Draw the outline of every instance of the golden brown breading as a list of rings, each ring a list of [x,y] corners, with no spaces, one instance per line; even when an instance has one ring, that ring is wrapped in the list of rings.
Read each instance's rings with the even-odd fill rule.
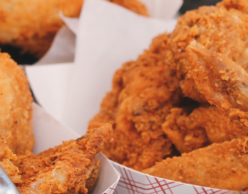
[[[247,106],[248,96],[247,92],[248,88],[248,73],[240,66],[223,55],[215,52],[209,51],[203,48],[191,45],[187,48],[187,52],[189,56],[190,64],[192,69],[188,73],[194,80],[199,91],[199,92],[203,94],[208,101],[208,102],[229,113],[229,115],[234,122],[240,127],[246,130],[248,126],[248,104]]]
[[[248,13],[248,5],[246,0],[224,0],[222,1],[216,4],[218,5],[215,6],[220,7],[224,7],[228,10],[234,9],[242,11],[244,13]]]
[[[166,120],[162,127],[164,132],[167,136],[172,142],[180,153],[189,152],[196,149],[203,147],[209,144],[209,140],[207,136],[206,131],[202,126],[201,124],[202,120],[201,115],[196,115],[196,119],[194,114],[192,113],[188,116],[186,112],[185,113],[183,108],[172,108],[170,113],[166,118]],[[199,109],[194,109],[197,110]],[[205,120],[204,118],[203,121]]]
[[[178,23],[175,29],[171,34],[168,40],[169,48],[168,53],[171,53],[171,57],[166,57],[166,64],[170,64],[171,67],[177,70],[177,75],[180,80],[180,86],[184,94],[185,95],[201,103],[209,103],[213,104],[207,96],[215,94],[209,93],[209,88],[202,86],[204,93],[198,91],[199,89],[195,83],[195,79],[192,78],[192,74],[188,73],[191,66],[192,59],[188,58],[186,50],[188,45],[198,45],[211,51],[215,51],[222,54],[226,57],[235,61],[241,65],[244,69],[248,69],[247,51],[248,39],[247,31],[248,29],[248,14],[247,16],[248,5],[247,1],[241,0],[225,0],[217,6],[202,7],[197,10],[191,11],[187,13],[179,19]],[[202,121],[210,119],[211,117],[202,118],[199,114],[200,120],[195,118],[197,110],[187,118],[184,116],[180,119],[176,119],[176,115],[178,116],[183,112],[176,108],[173,113],[166,118],[170,120],[165,123],[166,129],[166,133],[172,141],[181,152],[187,152],[216,141],[209,141],[204,127],[199,128]],[[232,121],[229,121],[228,116],[222,115],[224,120],[231,122],[231,125],[234,125]],[[206,77],[202,74],[199,79],[203,82]],[[237,126],[235,126],[232,131],[237,135]],[[247,132],[239,130],[242,136]],[[216,109],[213,114],[218,114],[219,110]],[[208,63],[212,61],[211,57],[208,57]],[[224,104],[219,98],[217,102]],[[191,71],[196,74],[196,68]],[[187,137],[189,141],[182,140]],[[227,128],[228,134],[230,128]],[[198,139],[194,137],[198,135]]]
[[[17,47],[22,48],[23,52],[28,52],[37,56],[40,57],[47,51],[56,33],[63,24],[63,23],[59,17],[59,11],[63,12],[65,16],[74,17],[79,16],[83,0],[51,0],[47,1],[41,0],[31,0],[27,1],[17,0],[0,1],[0,24],[1,28],[0,35],[0,44],[4,45],[8,44]]]
[[[215,6],[201,7],[197,10],[189,11],[179,19],[178,23],[175,29],[171,34],[168,44],[170,44],[170,52],[172,52],[172,58],[166,58],[166,63],[170,65],[177,70],[178,77],[181,81],[181,87],[185,95],[200,102],[206,102],[206,99],[198,92],[193,80],[190,76],[186,74],[189,63],[186,53],[186,47],[190,44],[198,44],[204,46],[207,50],[211,50],[222,54],[239,64],[246,69],[248,69],[247,51],[248,39],[248,14],[243,10],[247,10],[248,4],[246,0],[225,0],[215,8]]]
[[[229,1],[225,0],[226,5],[219,4],[217,7],[213,6],[205,7],[187,13],[179,19],[178,23],[174,31],[169,35],[164,34],[155,38],[149,50],[144,52],[136,61],[124,64],[120,70],[118,70],[113,79],[113,90],[107,94],[102,103],[100,112],[92,121],[107,122],[111,122],[114,127],[114,132],[115,140],[113,144],[109,145],[105,152],[109,158],[134,169],[141,170],[151,165],[169,155],[170,151],[171,141],[175,144],[181,152],[190,151],[216,141],[219,142],[222,137],[216,138],[212,133],[207,134],[204,129],[198,127],[204,119],[195,122],[196,126],[192,128],[193,132],[188,130],[181,136],[181,140],[186,137],[192,140],[188,145],[189,141],[179,141],[174,133],[178,130],[166,130],[167,137],[162,134],[161,125],[165,122],[171,108],[175,107],[179,107],[183,104],[182,97],[182,92],[187,96],[207,106],[212,103],[205,95],[198,91],[194,80],[189,72],[191,62],[187,55],[186,48],[189,45],[200,45],[209,50],[218,52],[235,61],[240,63],[241,66],[248,69],[247,53],[248,37],[248,15],[242,8],[238,8],[237,4],[247,6],[247,1],[243,0],[233,0],[236,4]],[[239,137],[238,131],[236,126],[231,133],[236,135],[231,135],[225,138]],[[221,132],[225,126],[216,126]],[[175,123],[175,115],[169,122]],[[228,116],[222,115],[224,120],[228,120]],[[185,124],[180,123],[179,129]],[[219,110],[215,110],[214,114],[217,114]],[[241,136],[247,133],[242,131]],[[193,127],[188,124],[186,128]],[[193,114],[189,119],[197,115]],[[188,119],[183,117],[182,121]]]
[[[5,53],[0,53],[0,119],[0,164],[5,170],[12,180],[14,182],[18,182],[19,178],[18,171],[16,171],[16,167],[10,161],[17,159],[15,154],[20,152],[31,151],[33,148],[34,142],[34,138],[32,130],[31,122],[32,114],[32,98],[27,79],[24,73],[17,65],[13,60],[11,60],[9,55]]]
[[[187,49],[188,54],[191,68],[189,71],[190,76],[193,78],[200,92],[204,95],[208,102],[215,105],[221,109],[225,110],[229,110],[231,108],[237,108],[244,111],[248,110],[247,100],[248,96],[246,91],[248,86],[248,73],[239,65],[223,55],[215,52],[209,51],[201,47],[190,45]]]
[[[244,136],[248,136],[248,129],[245,130],[238,127],[235,123],[231,121],[228,114],[213,106],[204,106],[195,109],[189,114],[181,108],[174,108],[171,110],[171,114],[166,117],[166,121],[163,125],[163,130],[167,136],[181,153],[193,151],[194,150],[205,146],[212,143],[220,143],[240,137]]]
[[[211,64],[213,62],[216,66],[221,59],[217,62],[218,59],[214,60],[217,55],[205,54],[208,50],[211,52],[217,52],[223,55],[227,60],[230,59],[236,62],[246,70],[248,70],[247,49],[248,41],[247,29],[248,31],[248,5],[247,1],[241,0],[225,0],[216,6],[202,7],[197,10],[191,11],[187,13],[179,19],[176,29],[172,32],[168,41],[170,45],[171,58],[166,58],[166,64],[172,63],[171,67],[177,70],[177,75],[180,80],[180,86],[184,94],[189,97],[196,100],[201,103],[208,103],[217,105],[220,109],[220,104],[224,106],[228,103],[221,97],[220,93],[213,91],[215,86],[220,84],[217,80],[222,75],[213,75]],[[209,143],[221,141],[208,140],[208,137],[211,138],[206,131],[206,125],[200,127],[203,121],[207,122],[212,117],[201,117],[204,112],[200,113],[197,109],[187,118],[181,109],[175,109],[173,113],[167,117],[168,122],[165,123],[167,135],[181,152],[187,152],[193,150]],[[237,130],[238,128],[230,119],[228,115],[224,111],[223,120],[228,121],[233,128],[226,126],[227,133],[231,133],[235,134],[233,137],[246,134],[246,130]],[[207,64],[205,68],[203,63],[196,68],[192,67],[200,60],[193,56],[189,50],[194,44],[207,50],[198,51],[202,53],[199,57]],[[233,95],[230,95],[230,91],[225,92],[221,91],[229,100],[240,101],[240,99],[233,99]],[[233,117],[239,115],[245,117],[237,108],[236,112],[232,111]],[[211,114],[218,116],[219,110],[215,109]],[[208,74],[211,85],[207,83],[205,74]],[[236,90],[236,97],[242,98],[242,95]],[[213,109],[205,110],[207,115]],[[175,118],[181,114],[184,114],[180,119]],[[224,136],[228,141],[231,137]],[[223,127],[220,120],[219,127]],[[213,98],[217,98],[214,104]],[[183,139],[188,137],[188,141]],[[187,47],[190,47],[186,53]],[[225,87],[224,83],[221,84]],[[193,76],[198,76],[197,78]],[[222,88],[221,90],[226,90]]]
[[[199,92],[203,95],[208,102],[217,107],[201,107],[196,109],[188,116],[179,109],[174,109],[164,125],[164,129],[168,136],[179,148],[184,147],[186,143],[185,139],[191,131],[195,132],[204,129],[210,143],[215,142],[221,142],[227,140],[234,139],[220,144],[213,144],[207,147],[198,149],[186,154],[184,154],[180,157],[169,158],[157,164],[151,168],[143,171],[145,173],[177,181],[216,188],[234,190],[246,190],[248,186],[245,175],[248,171],[248,158],[247,151],[248,147],[247,143],[248,139],[247,134],[247,105],[248,97],[247,93],[248,85],[248,74],[242,67],[229,59],[226,55],[209,50],[201,46],[190,45],[186,48],[190,66],[188,68],[188,75],[195,83]],[[236,117],[232,118],[235,114]]]
[[[83,0],[30,0],[26,1],[20,0],[2,0],[0,3],[0,24],[1,28],[0,33],[0,45],[10,45],[16,47],[21,48],[23,53],[26,52],[35,55],[39,58],[48,50],[56,33],[63,25],[63,23],[59,16],[59,12],[62,11],[65,16],[72,17],[78,17],[80,13],[83,2]],[[147,15],[146,8],[139,2],[135,0],[113,0],[114,3],[118,4],[127,8],[139,14],[143,15]]]
[[[21,172],[22,178],[22,182],[16,186],[22,194],[38,193],[36,194],[47,193],[57,193],[61,194],[70,193],[88,193],[89,189],[92,189],[96,182],[98,175],[99,162],[94,159],[95,155],[103,149],[105,143],[111,140],[112,129],[110,124],[101,124],[95,123],[90,125],[86,135],[76,140],[64,142],[60,145],[45,151],[36,156],[31,154],[30,156],[20,156],[16,164]]]
[[[14,163],[13,165],[13,160],[14,160],[18,159],[15,157],[14,159],[12,156],[11,160],[9,159],[3,159],[0,161],[0,165],[11,179],[13,183],[17,183],[21,182],[21,177],[19,169]]]
[[[173,105],[178,103],[180,97],[179,84],[174,71],[171,71],[169,66],[164,63],[165,53],[168,48],[167,42],[168,38],[168,34],[163,34],[154,39],[149,50],[146,50],[136,61],[125,63],[116,73],[114,77],[112,91],[106,95],[101,105],[101,112],[92,120],[99,122],[111,122],[114,127],[114,142],[106,147],[104,153],[111,159],[132,168],[140,170],[147,168],[155,164],[155,162],[160,161],[171,153],[171,143],[162,131],[162,124]]]
[[[182,182],[187,183],[210,187],[216,188],[233,190],[240,191],[247,189],[248,185],[247,181],[248,177],[248,137],[245,137],[241,139],[235,139],[229,142],[225,142],[221,144],[213,144],[207,147],[196,150],[178,157],[169,158],[163,161],[156,164],[156,165],[149,169],[144,170],[143,172],[151,175],[173,180]]]

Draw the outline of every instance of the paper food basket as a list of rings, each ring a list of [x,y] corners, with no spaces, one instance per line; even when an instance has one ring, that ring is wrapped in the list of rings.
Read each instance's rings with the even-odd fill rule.
[[[156,16],[157,19],[140,16],[113,4],[100,0],[86,0],[84,6],[80,19],[78,21],[64,18],[65,22],[69,28],[62,29],[56,38],[50,52],[37,65],[26,67],[26,71],[33,91],[39,103],[56,118],[65,125],[80,135],[85,133],[82,128],[86,129],[88,122],[99,110],[100,103],[107,91],[110,91],[113,74],[125,62],[136,59],[144,50],[148,48],[153,38],[162,33],[172,31],[176,24],[176,18],[171,18],[179,8],[182,2],[181,0],[177,1],[163,0],[161,2],[153,0],[156,3],[165,5],[165,7],[160,6],[158,13],[161,9],[170,13],[166,18]],[[235,192],[186,184],[147,175],[131,169],[119,164],[112,162],[116,169],[122,175],[115,191],[116,194],[233,194],[242,192]],[[159,6],[154,5],[148,0],[143,0],[155,8]],[[64,61],[56,61],[59,55]],[[73,52],[68,52],[68,47],[73,48]],[[67,36],[75,42],[67,41]],[[40,65],[49,63],[49,65]]]

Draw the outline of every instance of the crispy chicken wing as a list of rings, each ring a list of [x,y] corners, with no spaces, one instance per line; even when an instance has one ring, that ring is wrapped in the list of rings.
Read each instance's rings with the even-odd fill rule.
[[[248,109],[247,101],[248,97],[247,89],[248,87],[248,73],[239,65],[223,55],[215,52],[209,51],[201,47],[190,45],[187,49],[188,54],[191,67],[189,74],[194,80],[196,84],[198,89],[205,97],[209,102],[224,110],[228,110],[231,108],[238,108],[243,111],[247,111]]]
[[[30,0],[26,1],[20,0],[2,0],[0,3],[0,24],[1,28],[0,33],[0,45],[11,45],[22,49],[22,52],[27,52],[31,54],[35,55],[39,58],[48,50],[56,33],[63,25],[63,23],[59,16],[59,12],[62,11],[65,16],[72,17],[78,17],[80,13],[83,2],[83,0],[37,0]],[[148,15],[145,7],[141,3],[136,0],[108,0],[125,7],[139,14],[144,15]]]
[[[177,69],[177,75],[180,80],[180,87],[185,95],[207,106],[208,103],[216,105],[217,107],[224,106],[228,109],[231,107],[229,100],[236,104],[243,100],[243,103],[239,105],[240,107],[232,110],[232,118],[239,114],[241,118],[245,117],[241,107],[246,108],[245,101],[245,89],[240,93],[241,85],[232,84],[232,89],[227,89],[230,91],[224,92],[226,85],[217,80],[222,78],[225,73],[220,74],[215,72],[216,68],[212,69],[212,62],[216,66],[223,60],[232,60],[240,65],[236,77],[241,75],[240,80],[245,80],[242,76],[248,68],[247,52],[248,46],[247,38],[248,5],[247,1],[241,0],[225,0],[216,6],[202,7],[197,10],[191,11],[187,13],[179,19],[176,29],[172,32],[168,41],[171,50],[167,51],[172,53],[172,58],[166,58],[166,64],[172,63],[171,67]],[[216,108],[203,108],[196,109],[189,115],[182,109],[172,109],[172,113],[167,117],[163,128],[166,134],[175,145],[180,152],[187,152],[201,147],[210,143],[224,141],[236,137],[246,135],[248,129],[240,130],[240,125],[235,125],[233,119],[230,120],[231,113],[228,115],[224,109],[222,112]],[[214,85],[219,85],[221,92],[217,92]],[[215,134],[209,132],[212,126],[215,130]],[[214,118],[219,118],[219,121],[215,122],[210,121]],[[192,51],[195,44],[198,49],[198,55],[196,50]],[[216,54],[212,54],[212,52],[218,52],[221,58]],[[238,65],[233,63],[233,68]],[[206,80],[206,74],[208,74],[208,80]],[[228,61],[222,62],[230,64]],[[211,123],[215,125],[207,124],[205,123]],[[219,135],[219,139],[215,138]],[[236,90],[231,93],[231,90]],[[227,135],[223,136],[224,132]],[[231,71],[232,67],[228,70]]]
[[[103,149],[105,143],[111,140],[112,129],[110,124],[101,124],[95,123],[90,125],[86,135],[78,139],[65,142],[58,146],[43,152],[36,156],[32,154],[30,155],[19,156],[18,160],[16,164],[21,172],[22,182],[16,185],[18,189],[22,194],[60,193],[58,194],[67,193],[88,193],[93,187],[97,181],[99,162],[94,159],[95,155]]]
[[[245,137],[240,139],[235,139],[231,141],[220,144],[213,144],[207,147],[196,150],[178,157],[169,158],[163,161],[158,163],[154,166],[152,168],[144,170],[143,172],[151,175],[173,180],[187,183],[210,187],[224,189],[234,190],[239,191],[246,190],[248,186],[247,180],[248,178],[248,138]]]
[[[248,126],[248,108],[247,104],[248,100],[248,73],[240,66],[228,58],[221,54],[209,51],[203,48],[190,45],[187,50],[189,57],[191,68],[188,74],[193,78],[195,82],[199,92],[203,94],[208,101],[208,102],[229,113],[229,115],[234,122],[240,127],[246,130]]]
[[[27,79],[24,73],[10,57],[7,53],[0,53],[0,120],[0,164],[11,178],[13,182],[20,182],[20,177],[18,173],[18,168],[11,162],[16,159],[16,154],[21,153],[27,151],[32,151],[34,143],[34,138],[32,130],[31,122],[32,114],[32,98]]]
[[[247,35],[248,27],[247,20],[248,22],[248,4],[246,0],[225,0],[216,6],[207,6],[201,7],[197,10],[189,11],[179,19],[178,23],[175,29],[171,34],[168,44],[170,44],[170,48],[169,52],[173,53],[172,58],[165,58],[167,64],[174,64],[170,65],[177,70],[177,77],[181,80],[180,84],[184,94],[189,97],[203,103],[207,102],[204,96],[200,94],[195,86],[194,80],[187,74],[189,63],[186,53],[186,47],[191,44],[196,44],[204,46],[208,50],[214,51],[222,54],[241,65],[244,69],[248,69],[248,33]]]
[[[101,111],[94,117],[93,121],[104,122],[111,122],[114,127],[114,142],[108,145],[104,152],[109,158],[127,166],[140,170],[147,168],[155,164],[155,162],[160,161],[171,153],[171,142],[164,134],[162,130],[162,124],[173,105],[178,103],[180,97],[179,84],[174,72],[170,70],[170,67],[164,63],[165,53],[168,49],[168,43],[167,45],[168,35],[164,34],[154,39],[149,50],[147,50],[135,61],[125,63],[116,73],[114,77],[112,91],[107,94],[101,105]]]
[[[188,74],[196,84],[197,91],[199,91],[209,103],[217,106],[218,107],[210,106],[201,107],[195,109],[189,114],[181,108],[175,108],[171,110],[171,114],[166,117],[166,121],[163,126],[163,129],[165,133],[181,153],[188,152],[207,145],[208,144],[221,142],[248,135],[248,130],[247,126],[242,126],[241,123],[246,124],[247,115],[247,105],[248,95],[246,91],[248,80],[248,75],[243,68],[223,55],[212,51],[207,50],[201,46],[190,45],[186,48],[190,65]],[[238,120],[237,117],[243,118]]]

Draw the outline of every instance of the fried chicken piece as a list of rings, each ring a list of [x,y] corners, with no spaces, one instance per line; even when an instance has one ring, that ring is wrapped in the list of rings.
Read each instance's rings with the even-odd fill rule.
[[[166,57],[166,64],[172,64],[171,67],[177,70],[177,75],[180,80],[180,86],[185,96],[187,96],[199,102],[207,105],[208,103],[213,104],[208,97],[211,93],[207,87],[203,86],[204,93],[200,92],[190,70],[192,66],[192,57],[188,56],[186,49],[188,45],[197,45],[213,52],[214,51],[222,54],[226,57],[240,64],[244,69],[248,69],[247,53],[247,33],[248,27],[247,22],[248,17],[247,13],[248,7],[247,1],[242,0],[238,0],[231,1],[225,0],[217,6],[202,7],[197,10],[191,11],[187,13],[179,19],[178,23],[175,29],[171,34],[168,40],[169,48],[168,53],[171,53],[171,57]],[[196,109],[193,113],[188,116],[182,109],[174,109],[171,114],[167,118],[163,128],[165,132],[180,152],[188,152],[214,142],[221,142],[225,140],[229,140],[233,137],[245,135],[247,130],[243,131],[230,120],[229,115],[224,112],[222,115],[218,116],[221,110],[214,108],[207,109],[200,108],[201,112]],[[205,124],[213,118],[211,114],[221,119],[220,123],[215,126],[209,126]],[[213,140],[211,136],[214,134],[209,134],[208,127],[213,127],[221,134],[216,133]],[[225,127],[229,135],[223,137],[223,131]],[[225,104],[221,99],[215,99],[220,103]],[[204,80],[205,76],[203,74],[198,78]],[[234,127],[227,127],[225,121]],[[214,139],[219,135],[222,140]],[[208,62],[211,62],[212,58],[208,56]],[[234,135],[229,137],[230,133]],[[204,113],[210,117],[203,115]]]
[[[137,0],[107,0],[113,3],[117,4],[126,8],[136,13],[144,16],[148,16],[149,15],[146,8],[142,3]]]
[[[16,47],[21,48],[23,53],[29,53],[34,55],[39,58],[42,57],[49,48],[52,42],[54,37],[59,29],[63,26],[63,23],[59,16],[59,12],[62,11],[65,16],[72,17],[78,17],[80,13],[83,2],[83,0],[51,0],[47,1],[41,0],[31,0],[27,1],[19,0],[4,0],[0,2],[0,24],[1,28],[0,35],[0,45],[10,45]],[[113,0],[113,3],[115,3],[125,7],[139,14],[144,15],[148,15],[145,7],[141,3],[136,0]]]
[[[188,54],[191,67],[189,74],[194,80],[197,86],[198,90],[204,95],[208,102],[215,105],[221,109],[225,110],[229,110],[231,108],[237,108],[243,111],[247,111],[248,109],[247,101],[248,95],[247,91],[248,83],[248,73],[240,66],[223,55],[215,52],[209,51],[201,47],[190,45],[187,49]]]
[[[181,153],[188,152],[201,148],[213,143],[221,143],[225,141],[231,140],[239,137],[248,136],[248,129],[244,130],[238,127],[235,123],[231,121],[228,114],[213,106],[203,106],[195,109],[189,115],[183,108],[174,108],[171,110],[171,114],[166,117],[166,121],[163,125],[163,130],[167,136]]]
[[[248,16],[244,10],[236,9],[236,5],[230,4],[230,9],[220,4],[216,7],[214,6],[204,7],[187,13],[179,19],[176,29],[169,35],[158,36],[154,41],[149,50],[139,57],[137,61],[124,64],[122,68],[115,74],[113,82],[113,90],[107,94],[102,103],[100,113],[92,120],[102,122],[111,122],[114,127],[115,140],[113,144],[109,145],[105,152],[109,158],[134,169],[141,170],[168,156],[169,151],[164,152],[163,146],[168,145],[166,149],[167,151],[171,141],[162,135],[161,130],[161,126],[169,112],[171,108],[180,106],[182,95],[180,89],[187,96],[201,103],[208,104],[208,100],[205,95],[199,92],[197,87],[189,73],[190,63],[186,51],[186,47],[191,44],[201,45],[208,49],[218,52],[235,61],[238,61],[243,68],[248,67],[246,56],[248,52],[246,50],[248,43],[247,24]],[[196,128],[191,132],[186,132],[182,137],[188,134],[192,138],[199,135],[201,138],[194,138],[189,146],[182,145],[187,142],[178,143],[179,150],[184,151],[188,151],[209,144],[208,136],[203,129]],[[246,6],[247,2],[242,0],[236,3]],[[175,137],[171,134],[172,141],[176,142]],[[164,41],[161,41],[161,37],[164,37]],[[166,143],[161,141],[166,139]],[[227,0],[224,2],[228,4]]]
[[[38,155],[20,156],[16,165],[18,166],[22,176],[22,182],[16,186],[22,194],[38,193],[36,194],[45,193],[80,193],[78,192],[87,193],[93,188],[97,180],[98,176],[99,161],[94,160],[95,155],[103,149],[105,143],[111,140],[112,129],[110,124],[101,124],[95,123],[90,125],[86,135],[76,140],[72,140],[64,142],[60,145],[42,152]]]
[[[248,74],[243,68],[222,54],[211,51],[199,46],[189,45],[187,49],[188,58],[190,66],[188,73],[195,83],[197,89],[205,98],[210,103],[217,107],[197,108],[188,116],[179,109],[174,109],[173,115],[168,116],[164,125],[164,129],[168,136],[177,147],[183,147],[186,143],[185,138],[192,131],[194,132],[203,128],[210,142],[209,143],[228,140],[234,138],[232,141],[219,144],[213,144],[205,148],[201,148],[193,151],[180,157],[169,158],[144,171],[144,172],[152,175],[187,183],[223,189],[236,190],[246,190],[248,185],[244,176],[248,170],[247,159],[248,161],[247,148],[247,140],[248,142],[247,131],[247,92]],[[237,117],[234,119],[231,118],[235,113]],[[239,140],[235,138],[241,137]]]
[[[32,130],[31,120],[32,116],[32,98],[27,79],[24,73],[10,57],[7,53],[0,53],[0,120],[0,164],[6,172],[15,183],[20,181],[20,176],[17,167],[11,162],[16,159],[16,154],[27,151],[32,151],[34,143],[34,138]]]
[[[2,159],[0,163],[0,165],[11,179],[11,180],[13,183],[17,183],[21,182],[21,177],[19,169],[14,163],[13,165],[13,161],[15,161],[17,159],[15,155],[14,154],[14,158],[12,155],[11,160],[9,159]]]
[[[189,152],[196,149],[203,147],[209,144],[209,140],[207,136],[205,128],[203,128],[201,124],[202,120],[201,115],[197,115],[193,114],[194,112],[189,115],[185,112],[183,108],[172,108],[170,113],[166,118],[166,120],[162,127],[164,132],[167,136],[172,142],[180,153]],[[194,109],[197,110],[199,109]],[[204,118],[203,121],[205,120]]]
[[[92,121],[103,122],[109,122],[113,124],[114,130],[114,143],[108,144],[104,152],[109,158],[123,165],[139,170],[147,168],[155,164],[155,162],[160,161],[171,153],[171,142],[164,134],[162,130],[162,124],[173,105],[180,101],[181,94],[179,89],[179,84],[174,71],[171,71],[169,66],[164,63],[165,54],[168,49],[168,43],[167,45],[168,35],[164,34],[154,39],[148,51],[147,50],[134,61],[126,63],[115,74],[113,81],[112,91],[108,93],[102,102],[100,112],[94,117]]]
[[[0,35],[0,45],[11,45],[17,47],[22,48],[23,52],[28,52],[40,58],[49,48],[54,37],[56,33],[60,28],[64,24],[59,17],[59,12],[62,11],[65,16],[71,17],[75,17],[79,16],[83,0],[74,0],[70,1],[64,0],[51,0],[47,1],[41,0],[31,0],[27,1],[17,0],[0,1],[0,24],[1,28]]]
[[[248,107],[247,103],[248,99],[248,73],[240,66],[228,58],[221,54],[209,51],[203,48],[191,45],[187,49],[187,51],[192,69],[188,73],[194,80],[199,91],[199,92],[203,94],[208,101],[210,103],[216,106],[224,111],[228,112],[231,119],[237,125],[247,131],[248,123]]]
[[[196,150],[178,157],[169,158],[163,161],[156,164],[156,165],[149,169],[144,170],[143,172],[151,175],[182,182],[187,183],[204,186],[215,188],[233,190],[239,191],[246,190],[248,186],[247,180],[248,178],[248,136],[240,139],[235,139],[231,141],[225,142],[221,144],[213,144],[207,147]]]
[[[187,74],[189,65],[189,61],[186,54],[186,47],[191,44],[203,45],[207,50],[211,50],[220,53],[239,64],[246,70],[248,69],[248,52],[247,48],[248,42],[248,23],[247,25],[248,17],[248,4],[246,0],[225,0],[216,6],[207,6],[201,7],[197,10],[189,11],[179,19],[178,23],[175,29],[171,34],[168,42],[170,50],[167,52],[171,52],[172,58],[166,58],[166,64],[171,64],[171,66],[177,70],[177,75],[181,82],[181,87],[185,95],[201,103],[207,103],[207,101],[202,94],[198,92],[193,79]]]

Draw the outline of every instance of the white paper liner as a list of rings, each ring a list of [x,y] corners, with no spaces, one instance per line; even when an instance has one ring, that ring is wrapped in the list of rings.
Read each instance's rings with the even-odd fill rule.
[[[57,60],[56,65],[38,66],[27,66],[26,69],[31,86],[39,103],[51,114],[57,119],[80,134],[84,134],[83,127],[87,128],[87,124],[90,118],[98,112],[100,103],[105,93],[111,89],[112,77],[114,73],[122,64],[128,60],[135,60],[139,54],[141,54],[145,48],[148,48],[153,37],[165,31],[171,32],[176,24],[176,20],[160,21],[138,15],[117,5],[100,0],[94,0],[90,1],[86,1],[84,5],[84,10],[79,22],[77,42],[77,49],[75,63],[71,69],[68,64],[60,64],[62,57],[66,52],[66,45],[73,46],[70,41],[65,39],[67,35],[71,39],[71,33],[64,33],[65,36],[58,35],[51,49],[46,55],[38,64]],[[95,77],[102,77],[104,74],[104,79],[100,83],[95,81]],[[76,21],[69,25],[76,29]],[[119,38],[122,33],[126,39]],[[62,44],[59,40],[63,40],[67,44]],[[79,83],[87,83],[79,86]],[[67,55],[72,56],[71,52]],[[88,91],[91,91],[88,97]],[[63,77],[67,77],[65,81]],[[81,115],[84,115],[83,120]],[[96,94],[92,96],[92,93]],[[62,61],[67,62],[67,60]]]
[[[166,30],[170,32],[175,24],[175,20],[165,21],[160,21],[142,17],[135,14],[125,9],[101,0],[86,0],[84,7],[84,12],[74,33],[79,33],[77,38],[76,59],[74,65],[70,64],[57,64],[38,67],[28,67],[27,72],[30,82],[36,96],[41,104],[46,107],[62,122],[80,134],[85,132],[80,129],[86,127],[89,120],[99,109],[99,105],[103,97],[111,88],[111,83],[114,71],[120,68],[121,64],[129,60],[135,60],[139,54],[141,54],[145,48],[148,48],[152,38]],[[151,176],[138,172],[113,162],[115,168],[119,171],[122,176],[115,192],[117,194],[166,194],[227,194],[242,193],[204,187],[188,184],[181,183],[169,180]],[[75,119],[66,118],[67,117],[76,117]],[[113,191],[110,187],[109,192]],[[67,92],[67,98],[64,96]],[[76,22],[72,25],[77,25]],[[47,80],[43,79],[45,76]]]
[[[38,103],[50,114],[59,121],[63,123],[62,117],[63,105],[64,104],[67,91],[67,88],[69,88],[69,83],[70,77],[72,70],[73,63],[62,63],[64,64],[42,65],[30,66],[26,66],[25,70],[32,89]]]
[[[35,143],[34,153],[36,154],[47,149],[58,145],[62,143],[62,141],[66,141],[72,139],[76,139],[81,137],[73,131],[68,129],[59,122],[52,117],[43,109],[37,105],[33,103],[33,118],[32,120],[34,133],[36,142]],[[100,161],[99,176],[96,186],[90,194],[111,194],[113,193],[118,182],[120,177],[120,175],[113,167],[107,158],[103,154],[99,154],[95,157]]]
[[[78,18],[73,18],[65,17],[61,11],[60,14],[59,13],[61,19],[62,19],[67,27],[75,34],[79,33],[78,32],[78,22],[79,22]]]
[[[159,34],[172,31],[176,23],[176,20],[164,21],[157,20],[141,16],[119,6],[102,0],[86,0],[84,4],[84,8],[80,18],[78,32],[76,48],[75,62],[69,89],[67,90],[67,94],[61,119],[65,125],[74,130],[79,134],[83,133],[82,128],[87,127],[89,121],[99,110],[99,105],[105,95],[111,88],[112,78],[115,71],[125,62],[136,59],[139,54],[143,53],[143,50],[149,47],[152,39]]]
[[[138,0],[141,2],[146,6],[151,17],[154,18],[158,19],[165,20],[169,19],[175,16],[176,16],[176,12],[177,12],[179,7],[181,7],[183,0],[146,0]]]
[[[56,35],[52,45],[48,52],[36,63],[36,65],[41,64],[61,63],[70,62],[74,62],[75,46],[76,37],[73,31],[67,27],[62,27]]]
[[[73,62],[74,58],[75,50],[75,35],[77,35],[79,22],[78,18],[70,18],[63,16],[62,11],[59,15],[64,22],[67,27],[62,27],[56,36],[50,49],[49,50],[42,59],[37,62],[36,64],[45,64],[60,63],[64,63]],[[145,5],[148,10],[149,13],[151,18],[161,19],[163,20],[167,20],[176,15],[176,13],[181,5],[183,1],[181,0],[173,0],[173,2],[170,0],[138,0],[140,1]],[[124,9],[126,8],[122,8],[120,9]]]

